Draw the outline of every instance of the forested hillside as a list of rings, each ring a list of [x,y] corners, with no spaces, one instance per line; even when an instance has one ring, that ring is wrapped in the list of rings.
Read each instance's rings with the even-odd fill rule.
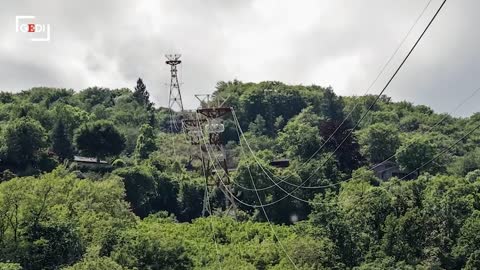
[[[233,191],[238,207],[235,215],[227,214],[224,195],[219,187],[209,190],[212,216],[202,217],[206,184],[199,158],[201,146],[191,144],[172,120],[187,117],[153,105],[146,87],[140,79],[134,89],[109,89],[94,87],[75,92],[67,89],[35,88],[15,94],[0,92],[0,270],[27,269],[285,269],[480,269],[480,128],[480,112],[464,119],[436,113],[428,107],[404,101],[396,102],[384,95],[375,103],[375,96],[339,97],[333,89],[316,86],[286,85],[280,82],[245,83],[238,81],[218,82],[211,104],[223,102],[234,110],[223,118],[225,129],[222,135],[226,144]],[[289,160],[289,166],[284,168],[272,166],[273,160]]]

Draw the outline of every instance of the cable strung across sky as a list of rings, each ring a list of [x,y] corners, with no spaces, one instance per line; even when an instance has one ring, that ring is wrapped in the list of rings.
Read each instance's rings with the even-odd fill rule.
[[[471,134],[480,128],[480,124],[479,124],[465,134],[459,139],[443,150],[438,154],[429,160],[425,162],[418,167],[399,179],[403,180],[420,169],[426,166],[450,150],[456,145],[466,138]],[[246,203],[242,201],[237,197],[234,198],[241,203],[247,206],[254,207],[262,207],[271,206],[285,199],[289,196],[300,201],[315,205],[325,205],[327,204],[322,202],[318,203],[313,201],[309,201],[290,194],[294,192],[286,192],[282,189],[287,195],[275,201],[271,202],[267,204],[259,205],[254,205]],[[336,186],[349,181],[354,180],[359,178],[350,178],[350,179],[327,185],[323,186],[326,188]],[[259,189],[254,189],[255,191],[259,191]],[[479,88],[474,92],[478,92]],[[327,203],[330,204],[337,204],[335,203]],[[257,165],[262,165],[260,164],[257,163]],[[441,120],[442,121],[445,119]],[[243,147],[242,150],[243,152]]]
[[[245,153],[242,142],[242,138],[255,161],[260,167],[269,180],[271,180],[275,186],[282,190],[286,195],[279,199],[265,204],[262,201],[249,167],[247,167],[253,189],[259,201],[259,205],[253,205],[244,202],[233,194],[231,192],[228,188],[225,188],[225,192],[229,192],[232,198],[242,204],[252,207],[260,207],[265,216],[274,236],[276,237],[279,245],[295,269],[297,269],[296,265],[285,249],[282,243],[276,234],[265,209],[266,206],[275,204],[283,200],[288,197],[292,197],[298,200],[309,203],[314,203],[303,199],[293,195],[294,192],[305,185],[321,166],[314,170],[312,174],[298,186],[291,191],[287,191],[271,178],[260,163],[254,153],[244,135],[238,120],[235,110],[231,110],[233,116],[242,152]],[[354,131],[364,119],[378,101],[393,80],[406,62],[441,10],[446,2],[446,0],[444,0],[415,43],[388,81],[364,114],[360,118],[354,126],[322,165],[332,157],[345,142],[346,140]],[[212,162],[214,168],[216,168],[217,158],[212,158],[205,136],[201,134],[210,161]],[[300,166],[303,166],[319,152],[323,146],[323,144],[305,163]],[[470,134],[480,126],[479,124],[462,138],[462,139]],[[339,130],[340,126],[329,136],[327,141],[331,139],[335,133]],[[220,184],[226,186],[221,177],[219,176]],[[351,111],[344,120],[341,125],[350,117]],[[197,113],[196,116],[198,126],[200,126],[200,122]],[[386,67],[393,57],[387,61]],[[378,76],[372,84],[373,85],[378,78]],[[455,144],[462,140],[460,138]],[[441,152],[437,157],[445,152]],[[448,148],[449,150],[453,145]],[[426,7],[422,13],[425,11]],[[384,71],[382,70],[380,74]]]
[[[271,230],[275,238],[276,238],[281,249],[295,269],[299,269],[298,268],[291,257],[286,250],[281,240],[276,233],[274,228],[270,220],[263,204],[260,196],[257,190],[255,190],[257,197],[259,201],[260,205],[259,205],[263,212]],[[217,169],[215,164],[219,163],[218,159],[213,160],[212,156],[208,147],[207,141],[203,133],[200,133],[205,146],[210,162],[211,162],[216,171]],[[231,196],[237,201],[242,204],[249,206],[251,205],[245,203],[239,199],[233,194],[231,192],[227,187],[226,183],[224,183],[221,177],[218,177],[221,183],[220,184],[226,187],[224,192],[229,192]],[[252,175],[249,169],[250,178],[251,177],[252,184],[255,188],[255,184]],[[195,113],[198,125],[200,122],[198,117],[198,113]],[[206,185],[206,189],[208,190],[208,185]],[[203,168],[203,169],[205,173],[205,168]]]
[[[381,76],[385,71],[406,41],[415,27],[423,16],[427,9],[433,0],[429,0],[410,28],[405,35],[392,54],[387,61],[383,66],[380,71],[363,94],[364,96],[368,94],[372,88],[377,82]],[[318,149],[305,161],[300,165],[300,168],[304,166],[320,152],[346,122],[359,105],[361,103],[355,103],[354,107],[350,111],[340,124],[336,128]],[[283,181],[289,178],[288,177],[284,178],[277,178]],[[290,183],[286,182],[288,184]]]
[[[463,105],[469,101],[476,95],[480,92],[480,88],[476,88],[470,95],[457,104],[453,110],[447,114],[433,125],[428,128],[425,132],[426,133],[430,132],[436,127],[442,123],[451,116],[448,115],[459,110]],[[301,186],[297,184],[291,183],[287,181],[279,181],[274,184],[261,188],[257,188],[258,191],[262,191],[270,189],[275,188],[277,184],[285,183],[291,186],[298,187],[305,189],[318,189],[332,187],[336,186],[346,181],[342,181],[326,185],[314,186]],[[385,162],[390,160],[395,157],[395,154],[369,168],[372,170],[383,164]],[[280,177],[275,177],[274,173],[270,171],[261,164],[257,162],[257,165],[264,168],[264,173],[267,174],[272,175],[273,177],[278,179]],[[249,191],[254,191],[254,189],[240,185],[240,184],[234,181],[232,183],[242,189]],[[238,134],[240,142],[241,147],[243,152],[243,144],[241,143],[241,139],[243,135],[243,132],[242,135]],[[255,160],[255,153],[251,152],[252,156]],[[237,133],[239,131],[237,126]],[[287,179],[286,177],[281,179]],[[239,126],[238,121],[237,124]],[[273,179],[270,181],[274,181]]]
[[[329,156],[322,165],[323,166],[326,162],[332,158],[334,154],[335,154],[351,135],[372,109],[376,104],[385,91],[401,69],[417,46],[443,7],[447,0],[444,0],[435,13],[423,31],[405,57],[383,88],[381,92],[377,95],[374,101],[370,105],[365,113],[359,119],[354,126],[340,143]],[[304,181],[298,186],[293,190],[295,191],[300,188],[304,186],[319,169],[321,167],[317,167],[311,175]],[[317,188],[324,188],[324,186],[320,186],[322,187]],[[315,188],[314,186],[310,188]]]
[[[444,0],[435,13],[423,31],[405,57],[386,84],[380,93],[376,97],[372,103],[350,131],[335,149],[323,163],[322,166],[334,155],[343,144],[349,136],[350,136],[363,120],[380,98],[393,80],[406,62],[425,34],[430,27],[437,16],[442,9],[447,0]],[[285,199],[288,197],[293,197],[301,201],[308,202],[308,201],[297,197],[293,194],[294,192],[305,185],[310,179],[319,169],[321,166],[314,170],[314,172],[309,177],[291,191],[290,192],[286,191],[275,182],[268,174],[264,171],[267,176],[273,183],[276,186],[286,193],[285,196],[277,200],[261,206],[261,207],[272,205]],[[238,119],[234,110],[232,110],[233,117],[241,133],[244,134],[239,124]],[[256,161],[258,160],[251,148],[249,146],[244,136],[242,136],[244,140]],[[247,204],[243,202],[239,201],[241,203],[248,206],[253,207],[258,207],[258,205]],[[237,198],[231,194],[235,199],[239,199]]]
[[[350,133],[349,133],[341,143],[338,148],[342,145],[373,107],[384,92],[391,82],[408,58],[435,18],[439,12],[442,8],[446,1],[445,0],[436,12],[432,18],[429,23],[415,43],[394,74],[387,83],[387,84],[377,96],[375,100],[357,123]],[[405,36],[389,59],[385,64],[375,79],[370,85],[364,94],[366,95],[384,72],[399,50],[405,42],[408,37],[416,25],[427,9],[431,2],[429,1],[415,21]],[[352,109],[337,128],[333,132],[327,139],[301,166],[303,166],[309,162],[315,155],[321,151],[324,147],[333,137],[338,131],[341,127],[348,119],[355,110],[359,103],[356,103]],[[275,178],[279,179],[281,184],[283,181],[287,184],[295,187],[299,187],[299,185],[286,181],[288,177],[283,178],[275,176],[274,174],[266,169]],[[312,186],[304,187],[300,184],[300,188],[315,189],[325,188],[327,186]],[[315,170],[310,176],[307,181],[317,172]],[[275,184],[267,188],[269,188],[275,186]],[[338,149],[335,149],[334,154]]]

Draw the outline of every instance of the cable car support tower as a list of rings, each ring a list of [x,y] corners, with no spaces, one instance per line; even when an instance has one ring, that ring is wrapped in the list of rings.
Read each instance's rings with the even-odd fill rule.
[[[181,62],[180,58],[182,54],[168,54],[164,56],[167,58],[166,64],[170,65],[171,69],[170,70],[171,75],[169,91],[169,108],[172,110],[177,109],[181,112],[185,111],[184,110],[183,103],[177,73],[177,67]]]
[[[194,96],[201,102],[201,107],[197,109],[194,118],[186,118],[182,120],[182,127],[192,145],[200,145],[201,153],[201,162],[205,177],[206,190],[203,203],[202,216],[212,215],[212,209],[209,208],[209,191],[215,188],[219,188],[225,197],[225,215],[233,215],[236,219],[237,213],[237,207],[232,191],[229,171],[227,163],[227,152],[225,148],[225,143],[223,139],[224,126],[222,118],[233,111],[230,107],[223,106],[223,103],[216,106],[210,107],[210,95],[196,95]],[[206,98],[200,98],[206,96]]]
[[[217,187],[221,190],[225,197],[225,214],[228,215],[232,214],[236,219],[237,213],[237,207],[232,191],[229,171],[227,163],[227,153],[222,134],[224,131],[224,126],[222,118],[233,111],[230,107],[209,107],[197,109],[197,113],[201,115],[205,118],[207,123],[204,127],[204,131],[207,136],[207,141],[202,148],[202,151],[207,152],[207,155],[212,156],[214,164],[211,164],[204,159],[203,165],[206,170],[206,179],[207,187]],[[204,206],[208,204],[208,202],[204,202]],[[219,167],[215,164],[220,164],[220,169]]]

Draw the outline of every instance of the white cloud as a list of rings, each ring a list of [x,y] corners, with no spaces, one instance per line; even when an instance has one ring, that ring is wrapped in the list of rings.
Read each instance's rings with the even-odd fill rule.
[[[332,85],[339,94],[362,95],[428,1],[369,0],[365,1],[343,0],[334,1],[304,0],[297,1],[275,0],[245,0],[240,1],[206,0],[161,1],[147,0],[123,2],[113,1],[74,1],[49,0],[41,1],[27,0],[4,3],[0,12],[0,29],[3,35],[0,45],[0,90],[16,91],[40,85],[81,89],[94,85],[108,87],[133,87],[137,77],[143,77],[156,103],[163,106],[167,105],[168,93],[165,83],[169,80],[169,68],[164,62],[164,54],[174,52],[182,53],[183,98],[188,108],[197,104],[193,93],[213,91],[216,81],[237,79],[245,81],[277,80],[289,83]],[[476,78],[480,70],[480,59],[477,50],[480,40],[480,32],[475,29],[479,2],[474,0],[449,1],[411,58],[385,93],[397,100],[407,99],[416,103],[431,105],[435,110],[448,111],[478,86]],[[44,44],[36,44],[27,41],[14,30],[14,16],[29,13],[52,23],[52,42]],[[442,0],[432,0],[432,4],[398,57],[371,92],[378,93],[387,79]],[[478,110],[473,101],[458,114],[466,115]]]

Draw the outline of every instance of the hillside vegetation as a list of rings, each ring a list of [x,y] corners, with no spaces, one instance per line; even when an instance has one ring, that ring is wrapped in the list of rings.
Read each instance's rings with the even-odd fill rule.
[[[480,122],[480,112],[464,119],[436,113],[428,107],[404,101],[396,103],[384,95],[372,106],[376,96],[340,97],[330,87],[287,85],[280,82],[245,83],[236,81],[218,83],[211,104],[227,99],[226,106],[234,108],[234,114],[225,115],[223,139],[226,143],[233,193],[239,200],[236,218],[225,212],[225,197],[218,187],[209,190],[212,216],[202,217],[206,181],[199,158],[201,152],[199,145],[191,145],[179,128],[172,128],[170,119],[188,116],[153,107],[145,84],[140,79],[134,90],[92,87],[78,92],[66,89],[35,88],[15,94],[0,92],[0,270],[15,269],[276,269],[480,269],[480,130],[474,130]],[[386,160],[402,174],[390,178],[379,179],[378,164]],[[96,161],[87,167],[75,161],[74,156],[89,157]],[[285,168],[273,167],[270,161],[288,158],[290,165]]]

